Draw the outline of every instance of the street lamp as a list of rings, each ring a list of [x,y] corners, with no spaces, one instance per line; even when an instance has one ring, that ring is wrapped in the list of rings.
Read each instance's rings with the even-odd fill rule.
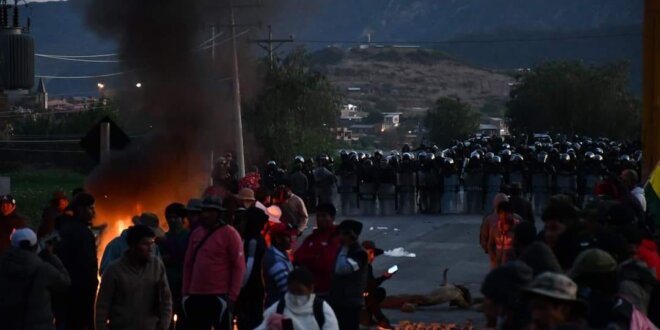
[[[135,86],[138,88],[141,88],[142,86],[141,82],[138,82],[138,84],[137,82]]]

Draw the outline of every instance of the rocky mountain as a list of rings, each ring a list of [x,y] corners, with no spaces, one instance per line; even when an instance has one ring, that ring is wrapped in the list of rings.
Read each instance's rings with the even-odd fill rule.
[[[632,63],[633,87],[638,87],[641,68],[641,28],[643,0],[364,0],[276,0],[270,14],[262,22],[272,25],[276,36],[294,35],[297,41],[294,46],[302,44],[311,49],[321,49],[331,44],[347,49],[370,35],[373,42],[396,41],[418,42],[427,47],[432,47],[473,64],[494,69],[506,69],[533,65],[541,61],[559,58],[581,59],[596,63],[615,60],[626,60]],[[117,48],[113,42],[101,39],[87,29],[81,12],[69,1],[61,2],[31,3],[31,11],[23,10],[24,15],[31,13],[37,52],[51,54],[94,54],[112,52]],[[118,72],[120,67],[113,63],[81,63],[39,58],[37,62],[37,73],[44,75],[75,76]],[[50,94],[92,94],[96,92],[96,80],[51,80],[46,81]],[[598,38],[565,40],[575,35],[592,35]],[[501,40],[520,38],[531,41],[505,42]],[[265,31],[255,31],[254,36],[263,35]],[[484,43],[484,38],[496,41]],[[622,30],[626,36],[620,36]]]

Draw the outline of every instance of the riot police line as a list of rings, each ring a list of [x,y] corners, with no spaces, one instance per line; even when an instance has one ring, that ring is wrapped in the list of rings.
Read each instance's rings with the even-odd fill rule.
[[[303,198],[310,209],[319,203],[332,202],[344,216],[351,216],[434,214],[483,214],[492,210],[492,199],[498,192],[508,192],[508,187],[515,185],[532,204],[537,214],[541,212],[552,195],[561,193],[573,197],[577,205],[585,205],[595,194],[596,185],[609,176],[617,176],[626,169],[640,170],[641,162],[640,144],[636,142],[617,141],[601,138],[555,136],[554,142],[548,135],[522,136],[502,138],[474,136],[464,141],[455,141],[447,148],[421,146],[414,149],[407,145],[387,153],[378,150],[372,153],[341,150],[338,162],[326,153],[313,159],[296,156],[290,171],[283,170],[273,161],[269,161],[262,176],[263,185],[273,187],[286,182],[295,194]]]

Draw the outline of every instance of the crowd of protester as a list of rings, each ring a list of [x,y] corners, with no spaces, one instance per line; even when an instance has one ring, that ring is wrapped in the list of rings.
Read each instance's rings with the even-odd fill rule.
[[[381,285],[394,274],[373,275],[372,261],[384,252],[372,241],[360,241],[363,224],[351,219],[336,224],[337,211],[334,205],[320,200],[314,205],[315,221],[310,223],[306,203],[285,184],[265,191],[253,171],[240,181],[234,177],[230,158],[214,171],[214,184],[199,198],[190,199],[186,204],[172,203],[163,210],[168,231],[162,230],[157,214],[147,212],[133,217],[133,224],[106,246],[99,264],[97,257],[97,239],[90,225],[95,217],[95,197],[79,189],[69,198],[61,192],[54,194],[36,231],[28,228],[29,221],[19,214],[16,201],[10,194],[0,198],[0,324],[3,329],[193,329],[325,329],[353,330],[365,326],[393,328],[379,306],[387,294]],[[584,208],[577,207],[575,199],[563,194],[552,197],[542,212],[542,226],[537,228],[532,205],[513,184],[494,197],[492,212],[484,217],[478,239],[492,266],[482,285],[483,309],[488,328],[517,329],[604,329],[655,329],[660,323],[660,259],[653,229],[645,219],[639,196],[616,189],[602,189],[603,194]],[[617,190],[617,197],[606,195]]]

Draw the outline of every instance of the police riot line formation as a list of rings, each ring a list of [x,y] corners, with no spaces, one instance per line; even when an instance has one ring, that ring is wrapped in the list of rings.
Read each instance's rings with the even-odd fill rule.
[[[599,193],[597,184],[609,178],[617,178],[623,170],[634,170],[640,174],[641,158],[640,142],[612,141],[608,139],[557,135],[554,140],[547,134],[530,136],[492,137],[474,136],[464,141],[455,141],[444,150],[434,145],[430,147],[422,145],[414,149],[406,143],[401,150],[393,150],[386,154],[379,150],[372,153],[342,150],[339,154],[339,161],[335,162],[332,156],[324,154],[312,159],[297,155],[289,171],[279,167],[275,161],[269,161],[262,175],[262,185],[274,192],[279,185],[288,185],[292,192],[303,199],[309,209],[320,203],[333,202],[343,215],[444,214],[460,213],[479,214],[491,211],[494,196],[501,192],[508,193],[511,188],[519,192],[533,204],[535,212],[541,212],[552,194],[564,194],[572,197],[577,205],[583,206]]]

